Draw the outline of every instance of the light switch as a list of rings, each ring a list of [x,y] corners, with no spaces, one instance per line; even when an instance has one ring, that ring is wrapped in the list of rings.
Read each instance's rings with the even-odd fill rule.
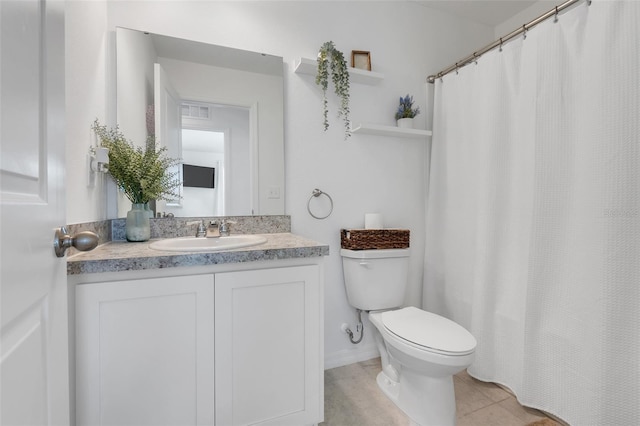
[[[280,188],[278,187],[269,187],[268,192],[268,198],[271,199],[279,199],[280,197]]]

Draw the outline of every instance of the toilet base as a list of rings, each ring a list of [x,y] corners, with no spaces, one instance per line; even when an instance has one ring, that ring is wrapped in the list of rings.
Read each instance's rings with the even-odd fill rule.
[[[452,377],[438,378],[433,378],[413,373],[408,374],[404,371],[400,372],[400,381],[395,381],[388,377],[382,370],[377,376],[376,380],[379,387],[390,400],[410,418],[412,425],[421,426],[455,426],[456,420],[455,397]]]
[[[377,376],[376,380],[379,387],[387,397],[397,404],[398,397],[399,393],[399,383],[389,379],[382,370]]]

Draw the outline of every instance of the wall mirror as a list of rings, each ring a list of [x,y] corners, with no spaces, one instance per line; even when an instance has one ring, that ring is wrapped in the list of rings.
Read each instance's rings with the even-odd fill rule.
[[[178,217],[256,215],[283,215],[284,208],[283,61],[280,57],[123,28],[116,28],[116,96],[118,125],[127,138],[138,144],[144,144],[148,135],[153,133],[158,144],[167,147],[169,156],[181,159],[183,163],[175,169],[183,183],[180,200],[156,202],[156,212],[171,213]],[[131,203],[120,193],[117,198],[118,217],[125,217]]]

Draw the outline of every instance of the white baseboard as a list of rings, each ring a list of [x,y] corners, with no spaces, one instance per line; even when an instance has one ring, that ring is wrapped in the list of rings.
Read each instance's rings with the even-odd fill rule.
[[[325,370],[355,363],[375,358],[380,356],[377,346],[373,345],[371,346],[363,347],[355,349],[351,349],[343,350],[328,354],[325,354]]]

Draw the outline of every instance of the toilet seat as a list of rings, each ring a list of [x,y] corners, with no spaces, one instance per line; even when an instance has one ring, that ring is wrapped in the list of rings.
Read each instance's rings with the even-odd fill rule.
[[[403,340],[418,346],[425,350],[441,354],[457,356],[470,354],[474,351],[477,343],[475,338],[462,326],[442,316],[413,307],[407,307],[398,310],[388,311],[381,313],[382,324],[388,331]]]

